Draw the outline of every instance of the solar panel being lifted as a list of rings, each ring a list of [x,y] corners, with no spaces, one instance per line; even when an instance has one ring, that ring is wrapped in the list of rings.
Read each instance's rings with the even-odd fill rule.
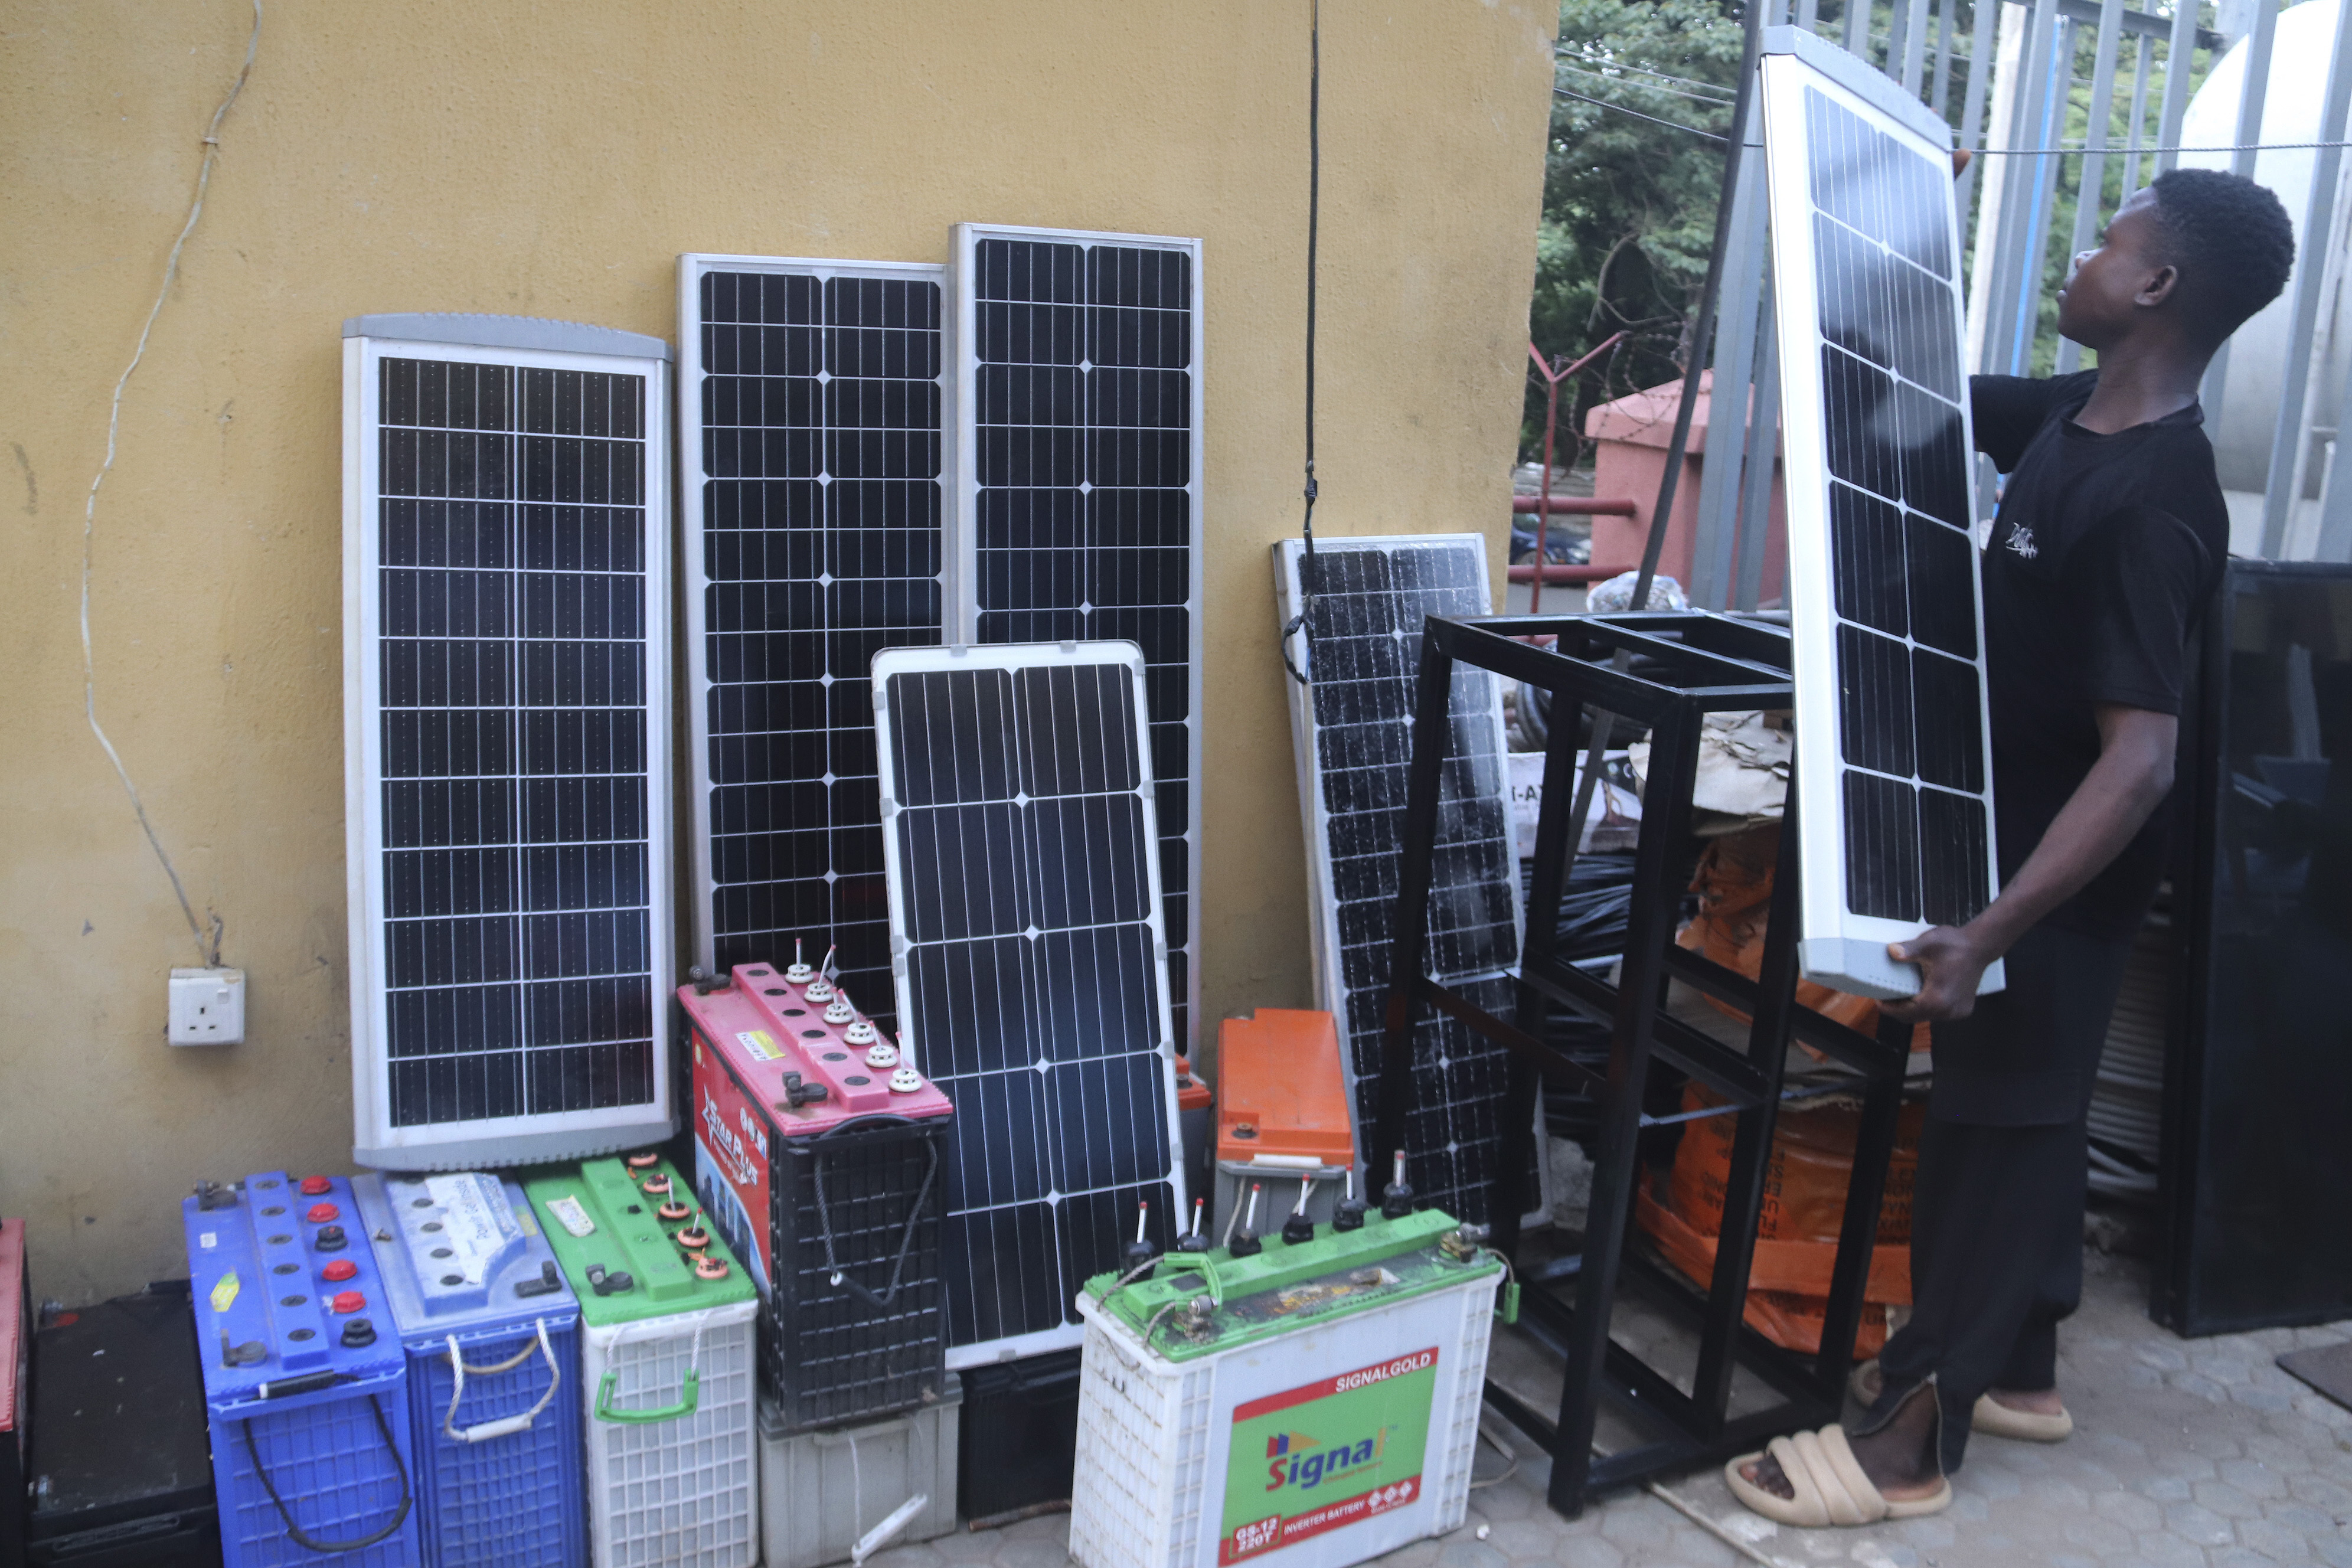
[[[950,553],[958,640],[984,644],[1128,639],[1143,648],[1173,1016],[1180,1047],[1195,1036],[1200,740],[1201,286],[1198,240],[961,224],[955,230],[956,439]]]
[[[1313,684],[1290,683],[1293,725],[1307,840],[1318,1004],[1344,1022],[1343,1064],[1360,1131],[1376,1122],[1414,698],[1424,616],[1484,616],[1489,605],[1485,539],[1465,534],[1318,540],[1317,601],[1300,662]],[[1500,683],[1487,671],[1456,665],[1430,907],[1427,973],[1489,1013],[1507,1016],[1515,1002],[1521,922],[1517,866],[1508,811]],[[1503,1141],[1507,1051],[1438,1015],[1416,1026],[1414,1089],[1407,1123],[1408,1178],[1418,1201],[1482,1224]],[[1301,603],[1303,544],[1294,538],[1276,544],[1278,616],[1287,626]]]
[[[903,942],[896,962],[903,1045],[956,1105],[945,1180],[944,1266],[950,1368],[1076,1345],[1082,1331],[1071,1304],[1086,1279],[1117,1266],[1141,1203],[1149,1205],[1152,1237],[1166,1247],[1184,1200],[1154,816],[1143,710],[1144,656],[1130,644],[887,650],[875,660],[874,683],[891,919]]]
[[[360,317],[344,325],[346,774],[356,1161],[388,1169],[448,1169],[583,1157],[657,1140],[671,1131],[666,1063],[668,972],[666,464],[667,343],[632,333],[519,318],[431,315]]]
[[[1906,996],[1917,989],[1916,971],[1886,956],[1886,943],[1974,917],[1993,897],[1996,875],[1977,563],[1970,531],[1974,510],[1949,130],[1938,117],[1853,57],[1795,28],[1768,29],[1761,87],[1783,397],[1792,624],[1798,690],[1803,968],[1809,978],[1866,995]],[[1998,963],[1980,988],[2001,987]]]
[[[836,945],[839,983],[885,1030],[891,1030],[888,934],[869,677],[879,649],[941,640],[942,266],[691,255],[680,258],[681,440],[692,480],[682,488],[694,773],[697,950],[712,971],[746,962],[791,963],[801,937],[813,962]]]

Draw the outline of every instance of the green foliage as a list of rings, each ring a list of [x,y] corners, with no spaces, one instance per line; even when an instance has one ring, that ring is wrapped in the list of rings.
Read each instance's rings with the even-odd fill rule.
[[[1560,464],[1573,461],[1573,435],[1585,407],[1677,374],[1685,322],[1704,281],[1721,176],[1723,143],[1556,93],[1530,320],[1531,340],[1554,363],[1579,358],[1620,328],[1635,332],[1630,344],[1562,388]],[[1720,137],[1727,131],[1742,44],[1738,7],[1728,0],[1562,0],[1559,87]],[[1540,380],[1531,375],[1521,443],[1524,458],[1540,455],[1544,398]]]

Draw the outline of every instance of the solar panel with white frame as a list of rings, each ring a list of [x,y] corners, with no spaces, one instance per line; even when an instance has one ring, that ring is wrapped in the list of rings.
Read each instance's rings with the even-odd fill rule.
[[[1142,1202],[1160,1246],[1171,1245],[1184,1200],[1167,965],[1143,696],[1146,658],[1131,643],[885,650],[875,661],[873,682],[901,1038],[913,1061],[948,1093],[957,1109],[943,1178],[950,1367],[1075,1345],[1081,1328],[1071,1304],[1086,1279],[1117,1266]]]
[[[345,323],[344,521],[347,825],[356,1160],[389,1169],[456,1168],[589,1156],[667,1135],[668,898],[666,343],[635,334],[521,318],[383,315]]]
[[[1761,84],[1783,402],[1792,634],[1796,658],[1802,896],[1801,963],[1809,978],[1866,995],[1900,996],[1917,989],[1916,971],[1886,956],[1886,943],[1969,918],[1993,897],[1996,877],[1978,572],[1969,528],[1974,515],[1948,127],[1862,61],[1796,28],[1768,29]],[[1996,963],[1980,988],[2003,984]]]
[[[1201,739],[1202,286],[1198,239],[961,224],[954,231],[951,295],[955,386],[948,552],[954,639],[982,644],[1125,638],[1144,649],[1176,1039],[1188,1048],[1197,1037]]]
[[[889,998],[887,923],[869,694],[870,659],[883,647],[937,645],[942,633],[943,266],[688,254],[680,258],[680,433],[689,479],[681,488],[691,726],[697,952],[707,969],[750,962],[790,963],[803,938],[812,962],[836,944],[839,983],[887,1031],[896,1026]]]

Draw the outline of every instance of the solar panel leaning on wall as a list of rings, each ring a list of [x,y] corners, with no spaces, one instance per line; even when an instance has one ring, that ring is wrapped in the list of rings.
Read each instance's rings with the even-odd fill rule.
[[[680,257],[680,433],[688,481],[681,487],[693,776],[696,950],[712,972],[747,962],[792,963],[801,938],[813,963],[835,945],[839,983],[886,1032],[894,1028],[869,676],[873,654],[887,647],[937,645],[942,630],[943,266],[705,255]]]
[[[1117,1266],[1144,1203],[1157,1243],[1172,1246],[1183,1201],[1167,959],[1144,700],[1146,658],[1132,643],[886,650],[875,659],[873,683],[902,1045],[956,1105],[945,1182],[943,1247],[951,1369],[1078,1344],[1082,1329],[1071,1305],[1085,1279]]]
[[[1307,856],[1317,1004],[1342,1022],[1342,1065],[1361,1140],[1376,1121],[1402,837],[1402,813],[1413,741],[1412,717],[1424,616],[1488,613],[1487,541],[1475,534],[1318,539],[1316,616],[1292,653],[1312,683],[1288,682]],[[1430,910],[1428,974],[1498,1017],[1513,1011],[1523,915],[1508,803],[1500,684],[1489,671],[1456,665]],[[1415,1029],[1416,1080],[1407,1126],[1408,1177],[1417,1201],[1482,1224],[1503,1141],[1507,1053],[1448,1017],[1431,1016]],[[1275,545],[1278,617],[1286,626],[1302,598],[1303,542],[1290,538]]]
[[[1802,921],[1800,960],[1807,977],[1863,995],[1902,996],[1917,989],[1917,973],[1885,950],[1930,925],[1964,923],[1992,899],[1996,877],[1974,501],[1949,130],[1937,116],[1856,58],[1797,28],[1768,28],[1760,77],[1783,405],[1791,621],[1796,661]],[[2004,978],[1996,962],[1980,989],[2000,990]]]
[[[1197,1035],[1201,644],[1202,345],[1201,243],[1194,239],[959,224],[954,230],[951,274],[955,382],[949,552],[954,640],[981,644],[1127,638],[1144,649],[1175,1037],[1188,1049]]]
[[[668,345],[654,338],[568,323],[473,314],[357,317],[344,325],[344,619],[347,826],[356,1162],[387,1169],[451,1169],[587,1157],[668,1135],[669,868],[667,529]]]

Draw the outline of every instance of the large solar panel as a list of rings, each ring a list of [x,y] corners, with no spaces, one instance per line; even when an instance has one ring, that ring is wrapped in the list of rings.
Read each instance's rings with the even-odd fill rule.
[[[835,946],[840,984],[887,1030],[894,1027],[869,675],[877,650],[941,641],[942,266],[692,255],[680,258],[682,493],[693,791],[696,944],[702,964],[715,970],[747,962],[790,963],[802,938],[812,962]]]
[[[345,322],[345,708],[351,994],[357,1162],[390,1169],[459,1168],[583,1157],[662,1139],[671,1131],[666,1061],[669,951],[667,469],[667,344],[635,334],[516,317],[368,316]]]
[[[1949,130],[1938,117],[1852,56],[1795,28],[1770,29],[1761,73],[1765,142],[1783,395],[1791,613],[1798,689],[1803,967],[1808,977],[1866,995],[1906,995],[1918,987],[1916,970],[1888,959],[1885,947],[1934,924],[1961,924],[1990,901],[1996,879],[1979,579],[1969,527],[1975,515]],[[2002,984],[1996,963],[1983,989]]]
[[[1177,1040],[1188,1048],[1196,1035],[1201,669],[1201,280],[1198,240],[961,224],[955,228],[953,280],[957,397],[950,558],[959,639],[982,644],[1125,638],[1139,645],[1146,659],[1152,775],[1158,786],[1160,869]]]
[[[1098,643],[884,652],[874,664],[876,702],[902,1044],[956,1104],[945,1186],[944,1259],[951,1368],[1076,1344],[1081,1329],[1072,1303],[1085,1279],[1117,1264],[1141,1201],[1150,1204],[1154,1237],[1171,1245],[1183,1194],[1154,807],[1143,706],[1144,658],[1132,644]]]
[[[1343,1070],[1352,1092],[1360,1133],[1369,1133],[1377,1117],[1415,687],[1425,616],[1484,616],[1489,607],[1486,540],[1475,534],[1318,540],[1315,614],[1294,655],[1312,684],[1291,683],[1293,730],[1308,852],[1312,949],[1318,1004],[1343,1022]],[[1427,973],[1496,1016],[1513,1010],[1522,920],[1518,869],[1509,816],[1500,683],[1489,671],[1456,665],[1429,910]],[[1482,1224],[1504,1142],[1507,1053],[1452,1019],[1432,1015],[1416,1025],[1414,1084],[1407,1124],[1408,1178],[1419,1201]],[[1301,602],[1304,546],[1295,538],[1275,545],[1279,624],[1289,626]]]

